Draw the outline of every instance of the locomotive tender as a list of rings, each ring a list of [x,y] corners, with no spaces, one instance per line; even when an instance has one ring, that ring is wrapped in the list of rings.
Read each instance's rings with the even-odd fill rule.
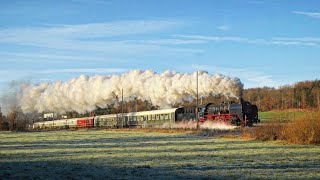
[[[98,116],[56,120],[50,121],[38,122],[33,124],[33,129],[49,129],[68,128],[93,127],[100,128],[98,127],[110,128],[133,127],[151,127],[160,126],[166,123],[173,123],[185,121],[196,121],[196,107],[189,108],[180,108],[175,108],[159,110],[146,111],[125,113],[121,114],[98,115]],[[211,103],[198,107],[199,117],[198,119],[200,123],[207,121],[220,121],[238,126],[250,126],[260,121],[258,117],[258,107],[246,101],[241,100],[241,103],[223,103],[219,105],[214,105]]]

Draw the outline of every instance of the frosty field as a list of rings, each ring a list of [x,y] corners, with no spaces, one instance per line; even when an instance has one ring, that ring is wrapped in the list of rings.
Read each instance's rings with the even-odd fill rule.
[[[220,178],[224,179],[239,178],[261,178],[268,179],[272,178],[285,179],[291,178],[308,179],[320,179],[320,146],[287,145],[274,142],[263,142],[247,140],[199,136],[180,133],[169,134],[161,133],[148,133],[140,131],[108,131],[104,130],[96,131],[91,130],[87,131],[79,131],[22,132],[0,132],[0,179],[34,178],[49,179],[73,178],[78,179],[89,178],[136,179],[201,178]]]

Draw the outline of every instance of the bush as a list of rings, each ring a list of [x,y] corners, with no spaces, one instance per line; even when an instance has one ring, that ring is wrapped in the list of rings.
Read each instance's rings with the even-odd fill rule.
[[[281,140],[287,141],[288,143],[299,144],[320,144],[320,112],[311,112],[300,118],[289,122],[279,122],[281,121],[267,123],[267,124],[244,131],[243,136],[246,137],[250,136],[250,137],[255,139],[264,141]]]
[[[310,113],[305,116],[286,124],[282,131],[282,138],[288,142],[290,143],[299,144],[320,144],[320,113],[318,112],[316,113]]]
[[[267,141],[278,140],[282,138],[282,130],[284,126],[284,123],[278,122],[271,122],[273,123],[268,123],[266,124],[255,128],[252,133],[251,133],[254,139],[258,140]]]

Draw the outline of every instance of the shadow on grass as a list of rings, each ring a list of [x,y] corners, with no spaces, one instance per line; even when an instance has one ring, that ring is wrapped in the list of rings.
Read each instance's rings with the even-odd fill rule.
[[[163,136],[149,136],[146,132],[146,136],[122,137],[101,137],[101,133],[97,136],[91,134],[87,134],[86,137],[82,137],[79,140],[79,133],[74,138],[76,139],[69,140],[71,139],[64,140],[63,137],[67,135],[57,135],[55,140],[45,139],[46,136],[37,136],[32,138],[44,137],[44,139],[37,141],[5,141],[4,137],[0,142],[0,150],[13,150],[36,149],[59,149],[98,148],[96,149],[105,148],[133,148],[134,152],[134,148],[149,147],[157,147],[184,146],[189,146],[194,147],[199,151],[208,151],[213,150],[217,151],[222,150],[238,150],[249,149],[247,150],[261,149],[261,148],[273,150],[278,149],[282,149],[283,146],[278,145],[273,145],[259,146],[255,145],[258,141],[249,140],[245,141],[229,139],[225,141],[215,141],[215,138],[211,138],[199,136],[189,135]],[[223,145],[226,147],[213,147],[209,149],[200,149],[197,147],[205,146],[207,145]],[[307,149],[309,146],[288,146],[285,148],[294,149]],[[209,143],[206,139],[210,139]],[[92,138],[85,138],[89,136]]]
[[[221,176],[213,174],[209,176],[194,175],[190,174],[181,174],[176,172],[181,168],[174,169],[167,167],[154,167],[146,165],[130,167],[123,167],[115,165],[97,164],[88,163],[80,162],[56,161],[45,162],[43,161],[38,161],[34,162],[26,162],[22,163],[20,162],[0,163],[0,175],[1,179],[166,179],[170,178],[179,179],[198,179],[202,178],[219,179],[225,179],[229,176]]]
[[[0,163],[0,175],[1,179],[217,179],[248,178],[256,177],[251,175],[252,172],[257,176],[259,172],[272,171],[274,172],[279,170],[283,171],[300,171],[299,168],[307,168],[302,165],[268,165],[270,166],[258,165],[253,166],[247,165],[238,166],[236,165],[220,165],[198,166],[186,163],[185,165],[176,167],[164,166],[136,165],[126,166],[122,166],[118,164],[106,164],[90,162],[74,161],[34,161],[32,162],[14,162]],[[315,173],[318,167],[311,167]]]
[[[283,154],[274,154],[273,151],[285,147],[270,144],[265,146],[254,141],[246,141],[230,140],[222,141],[209,138],[210,141],[206,141],[206,137],[193,136],[187,135],[163,136],[157,136],[145,134],[141,136],[124,137],[122,133],[120,137],[105,137],[98,133],[91,133],[85,135],[81,134],[81,139],[68,140],[50,140],[34,142],[19,141],[7,142],[1,140],[0,151],[24,150],[20,152],[18,151],[11,154],[0,153],[0,179],[83,179],[166,179],[170,178],[189,179],[199,179],[203,178],[214,179],[255,178],[260,178],[246,173],[247,172],[256,172],[256,174],[274,170],[298,172],[309,169],[312,173],[316,172],[316,168],[320,168],[319,161],[313,161],[307,160],[302,163],[298,162],[299,157],[305,156],[310,157],[320,157],[314,152],[305,152],[289,153],[293,159],[284,162],[275,160],[271,162],[272,158],[283,158]],[[288,149],[303,149],[307,150],[308,146],[284,146]],[[253,153],[260,149],[265,149],[268,153]],[[57,138],[62,138],[68,135],[57,135]],[[222,156],[213,152],[224,152]],[[122,156],[109,156],[115,155],[123,153]],[[50,152],[51,149],[58,149],[54,152]],[[79,134],[75,134],[75,138],[79,138]],[[121,148],[120,152],[113,148]],[[188,149],[180,148],[187,145]],[[31,138],[38,138],[41,134]],[[33,152],[37,150],[44,150],[40,152]],[[246,171],[238,173],[239,170]]]

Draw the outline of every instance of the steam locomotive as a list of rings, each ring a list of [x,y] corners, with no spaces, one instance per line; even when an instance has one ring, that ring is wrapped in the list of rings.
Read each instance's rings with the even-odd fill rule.
[[[226,103],[224,102],[219,105],[214,105],[213,103],[209,103],[205,105],[200,106],[198,110],[199,114],[198,118],[200,122],[211,121],[217,121],[235,125],[238,126],[251,126],[255,123],[260,122],[258,114],[258,106],[254,105],[247,101],[241,100],[241,103],[228,102]],[[196,107],[190,108],[184,108],[180,109],[177,120],[179,121],[187,119],[192,120],[196,120]]]
[[[241,100],[241,103],[222,103],[219,105],[215,105],[211,103],[197,107],[199,108],[194,107],[188,108],[183,107],[168,109],[136,112],[102,115],[90,117],[67,119],[39,122],[33,124],[33,129],[42,129],[65,128],[95,127],[97,128],[101,127],[110,128],[135,127],[151,127],[160,126],[166,123],[173,123],[185,121],[198,121],[202,123],[206,121],[212,121],[223,122],[238,126],[251,126],[255,123],[260,122],[258,115],[258,108],[256,105],[252,105],[250,102]]]
[[[231,103],[223,103],[219,106],[215,106],[210,103],[205,106],[203,114],[201,121],[204,121],[211,120],[228,122],[230,123],[239,126],[243,125],[246,126],[251,126],[255,123],[256,123],[260,122],[258,114],[258,106],[254,105],[247,101],[245,101],[241,100],[241,104]]]

